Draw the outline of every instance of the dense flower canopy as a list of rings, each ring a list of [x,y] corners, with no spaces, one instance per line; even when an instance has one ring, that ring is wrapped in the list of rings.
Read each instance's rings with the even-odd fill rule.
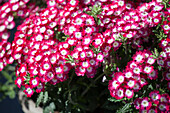
[[[170,88],[170,57],[169,59],[170,51],[170,9],[164,5],[162,0],[155,0],[145,3],[143,1],[135,2],[127,0],[49,0],[43,1],[46,7],[40,7],[28,0],[10,0],[1,6],[0,7],[0,72],[7,64],[11,64],[15,61],[17,62],[15,83],[19,88],[24,87],[26,96],[31,97],[35,91],[39,93],[44,90],[46,82],[55,85],[55,84],[67,80],[69,77],[69,70],[74,69],[77,76],[87,76],[88,78],[92,78],[96,76],[97,69],[102,66],[104,67],[108,61],[111,65],[117,61],[112,60],[113,54],[118,51],[122,51],[123,46],[126,50],[129,45],[135,51],[131,61],[128,61],[127,66],[124,66],[124,69],[117,67],[117,71],[113,71],[110,77],[108,88],[111,96],[117,99],[127,98],[131,98],[145,86],[148,84],[148,80],[156,80],[160,75],[158,73],[158,66],[163,70],[163,78],[166,82],[168,91]],[[150,97],[136,99],[134,102],[136,109],[145,110],[154,110],[158,107],[161,112],[168,110],[170,104],[169,100],[165,102],[160,99],[163,98],[170,99],[169,95],[165,94],[160,95],[158,91],[154,91],[149,94]],[[162,30],[165,37],[160,38],[159,43],[160,56],[156,56],[152,51],[155,42],[154,32],[152,31],[158,26]],[[12,43],[8,42],[8,38],[10,37],[9,30],[14,28],[15,26],[14,18],[19,17],[24,19],[21,25],[18,26]],[[145,44],[151,42],[153,45],[145,46]],[[157,106],[152,106],[151,102],[155,103]]]

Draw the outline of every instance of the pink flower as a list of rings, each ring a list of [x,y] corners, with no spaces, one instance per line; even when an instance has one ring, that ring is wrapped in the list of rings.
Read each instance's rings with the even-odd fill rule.
[[[156,60],[151,57],[150,57],[146,59],[148,60],[145,62],[151,65],[154,64],[155,61]]]
[[[97,61],[102,62],[104,59],[104,55],[102,53],[98,53],[96,59]]]
[[[98,37],[94,39],[93,46],[96,48],[102,44],[103,42],[103,41],[102,37]]]
[[[90,27],[86,27],[83,32],[84,33],[88,35],[91,35],[94,30],[94,28]]]
[[[150,108],[152,105],[151,101],[150,103],[148,97],[144,97],[143,99],[142,97],[141,104],[141,109],[148,109],[146,110],[150,109]]]
[[[25,86],[26,89],[22,92],[26,92],[24,93],[28,96],[26,97],[31,97],[32,96],[34,92],[30,86],[28,85]]]
[[[161,102],[161,103],[158,104],[158,111],[162,113],[168,111],[169,111],[169,105],[166,103]]]
[[[130,80],[126,83],[128,87],[129,88],[133,88],[135,86],[136,82],[134,79],[128,79]]]
[[[133,76],[133,71],[131,69],[127,69],[124,73],[125,73],[125,77],[129,79],[130,78]]]
[[[51,64],[49,62],[45,61],[43,62],[42,63],[42,68],[43,70],[47,70],[51,69]]]
[[[85,50],[84,50],[80,52],[79,53],[79,59],[83,61],[83,59],[84,61],[87,55]]]
[[[162,94],[160,98],[160,102],[167,103],[169,103],[170,96],[166,93],[164,94]]]
[[[158,104],[159,102],[160,97],[161,99],[161,94],[160,96],[159,91],[156,90],[151,92],[150,93],[149,95],[151,99],[155,104]]]
[[[20,89],[23,82],[23,79],[21,77],[17,77],[15,81],[15,83]]]
[[[147,74],[150,74],[153,70],[153,66],[151,66],[145,65],[143,68],[143,72]]]
[[[142,98],[136,98],[133,103],[136,109],[140,109]]]
[[[150,74],[147,75],[149,79],[154,80],[158,78],[158,71],[157,70],[153,70]]]
[[[90,64],[88,60],[82,62],[79,64],[83,67],[81,68],[86,68],[90,67]]]
[[[30,87],[32,87],[33,88],[38,86],[39,82],[39,81],[38,77],[34,78],[30,78],[29,84],[30,82]]]
[[[158,113],[157,107],[156,106],[152,106],[151,108],[147,110],[147,113]]]
[[[140,78],[140,84],[143,88],[143,86],[148,84],[147,80],[146,82],[146,77],[144,76]]]
[[[113,90],[117,89],[120,85],[120,84],[117,80],[113,79],[110,81],[109,82],[109,90]]]
[[[136,82],[136,83],[133,88],[134,91],[137,92],[141,89],[141,87],[140,83]]]
[[[168,72],[164,72],[164,74],[163,74],[165,78],[165,80],[170,81],[170,72],[166,71]]]
[[[127,89],[126,89],[125,93],[125,97],[130,98],[132,98],[134,94],[133,90]]]
[[[133,69],[133,73],[137,75],[140,75],[141,71],[142,73],[142,69],[139,65],[139,67],[134,67]]]
[[[38,93],[43,92],[45,88],[44,89],[44,84],[43,83],[39,83],[39,85],[37,87],[36,92]]]
[[[24,74],[26,75],[27,67],[27,65],[25,64],[21,64],[19,70],[18,68],[19,73]]]
[[[119,87],[119,88],[115,90],[115,96],[113,96],[117,99],[122,99],[124,97],[124,93],[125,93],[123,88]]]
[[[118,48],[119,50],[119,48],[121,45],[122,44],[118,41],[114,41],[112,45],[115,52]]]
[[[62,74],[63,72],[63,66],[61,64],[60,66],[56,66],[54,67],[56,75],[57,74]]]
[[[62,3],[66,0],[56,0],[57,3]]]
[[[125,77],[124,77],[123,73],[119,72],[117,72],[114,74],[115,78],[119,84],[121,84],[125,81]]]
[[[51,71],[47,72],[47,73],[45,77],[46,80],[49,81],[52,79],[53,79],[55,74]]]
[[[138,63],[143,63],[144,61],[144,57],[145,57],[143,53],[143,52],[140,51],[138,52],[132,57],[133,59],[134,60]]]

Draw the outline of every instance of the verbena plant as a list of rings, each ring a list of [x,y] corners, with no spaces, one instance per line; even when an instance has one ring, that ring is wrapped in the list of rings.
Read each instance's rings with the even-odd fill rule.
[[[170,36],[170,2],[167,0],[150,0],[146,1],[140,0],[55,0],[43,0],[39,1],[33,0],[10,0],[8,1],[1,1],[0,12],[0,70],[4,76],[10,78],[10,83],[12,79],[12,75],[7,75],[8,66],[5,71],[3,68],[9,64],[16,64],[15,71],[15,84],[29,97],[36,97],[36,105],[43,107],[44,112],[53,112],[57,110],[61,112],[105,112],[107,113],[112,112],[123,113],[127,112],[168,113],[170,108],[170,98],[169,94],[170,86]],[[17,28],[13,42],[8,41],[10,34],[10,30],[14,29],[16,20],[20,20],[20,24]]]

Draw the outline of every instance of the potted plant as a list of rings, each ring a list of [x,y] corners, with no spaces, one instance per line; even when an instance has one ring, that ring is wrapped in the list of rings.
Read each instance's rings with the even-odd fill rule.
[[[15,84],[24,92],[26,96],[33,99],[37,106],[42,107],[44,113],[57,111],[65,113],[71,112],[94,113],[111,113],[115,112],[119,113],[132,112],[169,112],[170,103],[169,88],[170,90],[169,73],[170,27],[170,5],[168,0],[149,0],[145,1],[141,0],[136,0],[130,1],[126,0],[44,0],[40,1],[28,0],[10,0],[0,7],[1,11],[0,16],[2,20],[0,25],[1,41],[0,71],[8,64],[16,63],[15,72]],[[14,27],[15,18],[22,19],[21,23],[17,28],[12,44],[7,41],[9,37],[8,30]],[[5,25],[1,23],[6,22]]]

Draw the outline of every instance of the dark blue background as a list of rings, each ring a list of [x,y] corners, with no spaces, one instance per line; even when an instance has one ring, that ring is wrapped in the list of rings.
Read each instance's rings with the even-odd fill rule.
[[[18,97],[14,98],[16,99],[11,99],[7,98],[5,99],[1,102],[0,103],[0,113],[23,113],[23,110],[22,112],[21,106],[19,102]]]

